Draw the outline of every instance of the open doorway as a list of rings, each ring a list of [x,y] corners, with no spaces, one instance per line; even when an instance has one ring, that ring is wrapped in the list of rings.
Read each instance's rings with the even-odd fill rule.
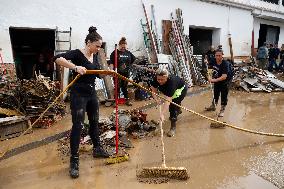
[[[30,79],[35,77],[35,73],[39,74],[40,73],[45,76],[53,80],[54,65],[52,61],[52,57],[54,56],[55,44],[55,30],[51,29],[24,28],[10,27],[9,29],[12,47],[17,77],[19,79]]]
[[[193,47],[193,54],[196,55],[201,55],[205,54],[208,50],[208,49],[212,44],[212,38],[213,30],[207,29],[195,28],[191,28],[190,26],[189,31],[189,35],[191,44]]]
[[[264,44],[264,42],[268,43],[269,44],[278,44],[280,31],[280,27],[276,26],[268,25],[264,24],[260,24],[259,36],[258,43],[258,48]]]

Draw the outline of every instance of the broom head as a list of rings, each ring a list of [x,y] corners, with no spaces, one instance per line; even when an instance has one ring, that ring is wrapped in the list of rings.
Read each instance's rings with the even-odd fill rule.
[[[211,128],[225,128],[225,125],[221,123],[216,122],[212,122],[210,125]],[[224,121],[224,123],[225,123],[225,122]]]
[[[142,170],[137,172],[137,177],[142,178],[166,178],[178,180],[187,180],[189,177],[188,173],[186,168],[182,167],[150,167],[148,168],[142,168]]]
[[[128,154],[123,154],[125,155],[116,155],[112,156],[107,159],[106,158],[105,164],[110,165],[108,164],[113,164],[120,163],[126,161],[130,160],[129,159],[129,158]]]

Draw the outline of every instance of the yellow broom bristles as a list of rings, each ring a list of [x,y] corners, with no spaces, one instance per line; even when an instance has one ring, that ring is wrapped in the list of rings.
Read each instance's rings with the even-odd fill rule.
[[[116,156],[108,158],[105,162],[108,166],[108,164],[113,164],[120,163],[126,161],[130,160],[129,159],[129,156],[127,154],[120,156]]]
[[[190,177],[189,176],[187,172],[187,169],[183,167],[152,167],[148,168],[144,168],[139,172],[137,173],[137,177],[144,178],[155,178],[164,177],[172,179],[182,180],[186,180]]]

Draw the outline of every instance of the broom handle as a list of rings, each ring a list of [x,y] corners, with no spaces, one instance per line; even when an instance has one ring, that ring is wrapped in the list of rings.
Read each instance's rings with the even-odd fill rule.
[[[115,79],[115,108],[116,112],[115,117],[116,135],[116,145],[115,143],[116,147],[116,155],[118,155],[118,77],[116,74]],[[115,71],[117,74],[117,44],[115,44],[115,54],[114,63]]]
[[[166,168],[165,157],[165,151],[163,137],[163,127],[161,119],[159,122],[160,126],[161,137],[162,151],[162,167]],[[161,104],[159,107],[160,118],[162,113],[161,106]]]
[[[206,66],[207,72],[208,82],[211,78],[212,80],[212,75],[213,69],[211,69],[213,68],[209,69],[207,63]],[[213,86],[211,82],[209,82],[210,84],[210,88],[212,95],[212,99],[213,97],[212,101],[215,105],[215,102],[214,95]]]

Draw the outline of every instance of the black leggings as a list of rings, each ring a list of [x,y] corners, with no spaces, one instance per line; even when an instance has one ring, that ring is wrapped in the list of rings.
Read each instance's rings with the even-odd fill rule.
[[[220,94],[221,94],[221,105],[226,106],[228,101],[229,86],[231,82],[227,81],[229,82],[221,83],[215,83],[214,86],[214,96],[215,104],[218,104],[218,102]]]
[[[80,139],[81,132],[84,124],[85,116],[85,112],[87,112],[90,127],[89,130],[89,134],[91,138],[94,148],[99,146],[100,145],[99,136],[98,119],[99,121],[99,106],[96,91],[92,94],[84,96],[74,92],[75,93],[71,93],[71,101],[70,105],[72,117],[72,123],[73,123],[71,132],[70,141],[71,155],[74,156],[78,155],[78,151],[79,147]]]
[[[171,103],[169,106],[170,118],[172,121],[176,121],[177,120],[178,112],[180,111],[180,107],[177,106]],[[182,92],[180,96],[178,98],[172,99],[172,102],[177,103],[175,104],[181,105],[182,100],[184,99],[187,93],[187,89],[188,89],[186,85]]]

